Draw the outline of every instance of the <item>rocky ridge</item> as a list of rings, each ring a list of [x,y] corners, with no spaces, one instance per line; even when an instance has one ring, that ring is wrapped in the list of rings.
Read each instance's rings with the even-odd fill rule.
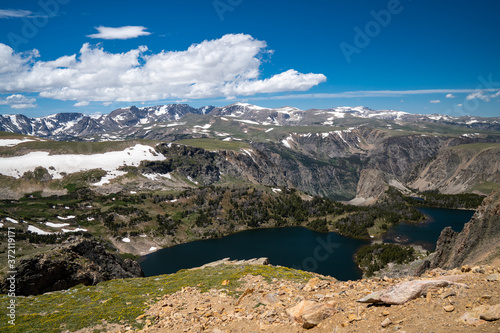
[[[495,259],[500,254],[500,246],[498,241],[500,238],[500,191],[496,191],[486,198],[476,212],[470,222],[466,223],[462,231],[458,233],[447,227],[442,231],[437,243],[435,254],[430,264],[431,267],[440,267],[446,269],[455,268],[465,264],[473,264],[484,261],[490,261]]]
[[[175,293],[163,296],[136,320],[147,326],[140,332],[211,332],[215,333],[244,332],[358,332],[362,331],[379,332],[394,330],[401,332],[474,332],[495,331],[500,329],[500,299],[498,293],[500,267],[483,266],[469,269],[446,271],[438,269],[430,271],[422,279],[408,278],[395,279],[377,278],[343,282],[322,275],[311,279],[307,284],[275,279],[268,281],[261,276],[248,275],[240,280],[239,297],[229,296],[225,287],[234,282],[225,279],[220,288],[203,293],[196,288],[187,287]],[[385,302],[373,300],[372,293],[383,294],[384,290],[393,294],[399,301],[395,302],[386,297]]]
[[[139,277],[144,276],[141,268],[137,262],[129,259],[123,259],[107,250],[104,245],[95,240],[81,237],[71,237],[59,246],[45,253],[32,256],[19,261],[16,271],[16,294],[25,296],[42,294],[47,292],[65,289],[81,284],[88,285],[94,285],[100,282],[115,279]],[[0,293],[7,293],[9,286],[8,275],[0,284]]]

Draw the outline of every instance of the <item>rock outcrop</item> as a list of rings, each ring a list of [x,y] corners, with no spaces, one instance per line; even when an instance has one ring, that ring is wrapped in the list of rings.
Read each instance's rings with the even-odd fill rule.
[[[461,276],[448,276],[441,279],[427,280],[421,280],[407,281],[394,285],[389,288],[369,294],[369,295],[358,300],[358,302],[363,303],[387,304],[390,305],[401,305],[406,303],[409,301],[428,294],[432,290],[445,287],[451,284],[458,284],[453,280],[459,280]]]
[[[95,240],[74,236],[61,245],[48,252],[20,260],[17,268],[16,279],[16,295],[36,295],[48,292],[66,289],[80,284],[89,285],[94,285],[102,281],[114,279],[140,277],[145,276],[138,263],[129,259],[123,260],[118,256],[107,251],[104,245]],[[0,283],[0,293],[7,293],[9,281],[5,280]]]
[[[449,227],[444,229],[441,233],[436,246],[436,252],[431,264],[431,268],[439,267],[445,269],[451,269],[465,264],[472,265],[482,261],[488,261],[499,255],[500,245],[500,191],[496,191],[486,198],[474,215],[470,222],[466,223],[463,229],[460,233],[455,232]]]
[[[355,204],[359,202],[362,203],[366,202],[371,203],[379,197],[386,192],[389,187],[387,176],[382,171],[374,169],[363,169],[360,174],[360,179],[357,186],[356,194],[356,198],[353,203]]]
[[[214,267],[222,264],[227,265],[242,265],[240,266],[249,265],[270,265],[269,259],[266,257],[260,257],[262,258],[257,258],[246,260],[230,260],[230,258],[226,258],[213,262],[205,264],[202,266],[194,268],[192,268],[193,270],[198,269],[202,269],[206,267]]]
[[[156,162],[144,162],[141,166],[141,171],[147,174],[151,173],[166,174],[173,171],[190,178],[202,185],[210,185],[218,181],[222,175],[240,178],[247,181],[268,186],[293,187],[311,194],[339,200],[352,199],[355,195],[355,188],[358,181],[361,164],[358,158],[349,159],[341,158],[336,158],[334,162],[328,163],[311,157],[304,153],[291,150],[277,144],[267,143],[254,143],[251,148],[247,149],[243,153],[227,150],[221,150],[217,152],[210,152],[204,149],[175,144],[164,144],[157,146],[157,151],[166,157],[166,161]]]

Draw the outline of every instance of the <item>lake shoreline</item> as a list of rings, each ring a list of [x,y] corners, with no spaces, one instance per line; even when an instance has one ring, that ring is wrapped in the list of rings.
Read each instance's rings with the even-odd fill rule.
[[[358,239],[342,235],[336,232],[320,233],[303,226],[286,226],[277,228],[269,227],[240,230],[234,233],[222,237],[189,242],[162,249],[137,259],[147,276],[172,273],[178,270],[201,266],[206,263],[229,257],[233,260],[241,260],[262,257],[268,257],[272,265],[276,265],[309,271],[331,276],[341,280],[355,280],[361,278],[364,272],[359,268],[354,259],[355,254],[362,246],[371,244],[375,242],[396,243],[386,238],[397,236],[398,228],[408,228],[409,236],[416,230],[420,230],[420,239],[414,239],[410,237],[404,242],[398,244],[409,245],[429,251],[429,241],[435,245],[441,231],[456,214],[463,215],[461,220],[454,227],[462,229],[464,224],[469,221],[474,211],[465,212],[461,210],[427,208],[427,222],[416,224],[401,223],[388,230],[386,236],[376,240],[372,239]],[[426,233],[430,226],[432,231],[429,236]],[[436,223],[436,219],[441,220]]]

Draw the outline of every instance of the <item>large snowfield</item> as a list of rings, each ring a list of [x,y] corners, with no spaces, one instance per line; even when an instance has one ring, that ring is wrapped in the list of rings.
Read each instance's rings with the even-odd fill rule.
[[[122,166],[138,166],[140,162],[145,160],[152,161],[158,161],[165,160],[164,156],[155,152],[154,148],[144,145],[139,144],[121,151],[113,151],[100,154],[84,155],[75,154],[59,155],[51,155],[47,152],[32,152],[25,155],[13,157],[0,158],[0,174],[17,178],[20,178],[26,171],[32,171],[37,167],[45,167],[54,179],[59,179],[63,178],[62,172],[68,174],[95,169],[101,169],[110,173],[116,173],[117,169]]]

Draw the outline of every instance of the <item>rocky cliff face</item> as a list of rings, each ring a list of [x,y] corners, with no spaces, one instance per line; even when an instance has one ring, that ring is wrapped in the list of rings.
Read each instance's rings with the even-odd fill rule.
[[[439,189],[442,193],[451,194],[461,193],[473,189],[476,184],[489,182],[496,183],[500,183],[500,146],[496,145],[486,146],[483,149],[480,144],[468,148],[453,147],[449,149],[445,149],[439,152],[436,157],[421,170],[417,178],[410,186],[421,191]]]
[[[293,187],[311,194],[342,200],[353,198],[361,167],[361,162],[358,158],[344,159],[340,158],[331,159],[329,163],[310,157],[303,153],[288,149],[276,144],[254,143],[251,149],[247,149],[243,152],[223,150],[216,152],[211,152],[198,148],[173,144],[165,144],[158,146],[157,150],[166,157],[166,161],[158,162],[145,162],[142,166],[142,172],[165,174],[174,171],[178,172],[185,177],[188,177],[203,185],[209,185],[218,181],[224,176],[230,176],[239,178],[249,182],[268,186]]]
[[[138,263],[129,259],[124,260],[114,254],[108,252],[102,244],[94,240],[72,237],[62,245],[46,253],[20,260],[17,268],[16,281],[16,294],[25,296],[42,294],[47,292],[66,289],[80,284],[89,285],[94,285],[99,282],[114,279],[140,277],[144,275]],[[7,293],[9,282],[5,280],[0,283],[0,293]]]
[[[400,136],[389,137],[378,144],[374,149],[370,151],[368,165],[371,168],[376,169],[388,173],[397,177],[406,178],[414,167],[415,163],[428,159],[435,156],[448,138],[444,137],[435,137],[416,135]]]
[[[388,190],[388,180],[386,175],[382,171],[374,169],[363,169],[360,174],[360,179],[357,186],[356,197],[367,199],[372,198],[377,198]]]
[[[449,227],[443,230],[437,243],[436,252],[431,265],[432,268],[437,267],[448,269],[454,268],[466,264],[471,265],[485,261],[491,261],[500,256],[500,191],[496,191],[486,198],[471,220],[466,224],[460,233],[455,232]]]

